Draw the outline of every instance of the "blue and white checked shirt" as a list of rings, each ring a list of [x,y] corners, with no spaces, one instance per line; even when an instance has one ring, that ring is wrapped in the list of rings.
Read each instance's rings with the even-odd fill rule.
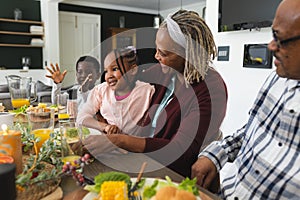
[[[214,142],[203,151],[199,156],[205,156],[211,159],[219,170],[224,166],[226,162],[234,162],[233,174],[227,174],[222,184],[222,194],[224,198],[229,199],[295,199],[300,200],[300,98],[300,81],[280,78],[274,71],[268,78],[261,89],[253,106],[250,111],[250,116],[247,124],[241,129],[232,135],[219,142]]]

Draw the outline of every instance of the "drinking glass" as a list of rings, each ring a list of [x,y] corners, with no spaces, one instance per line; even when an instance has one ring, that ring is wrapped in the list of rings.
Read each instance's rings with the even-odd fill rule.
[[[44,142],[50,138],[50,133],[52,133],[54,129],[55,118],[54,113],[55,112],[54,109],[50,109],[50,112],[43,112],[45,111],[36,112],[32,111],[27,113],[29,126],[30,126],[31,132],[35,137],[36,138],[40,138],[40,141],[36,143],[37,147],[37,154],[44,143]]]
[[[13,126],[14,117],[15,115],[14,113],[4,112],[0,112],[0,130],[3,124],[4,124],[8,126],[9,127]]]
[[[41,111],[35,112],[37,111],[31,111],[27,112],[28,122],[31,129],[31,130],[42,129],[54,129],[55,118],[54,115],[55,112],[54,109],[50,109],[50,111]]]
[[[15,75],[8,75],[10,76],[6,76],[7,81],[11,98],[12,105],[14,109],[20,108],[24,105],[25,105],[29,106],[31,102],[33,102],[37,99],[36,92],[36,83],[32,81],[32,77],[22,77]],[[33,93],[33,97],[31,97],[32,92]]]
[[[72,119],[76,119],[78,111],[77,106],[77,99],[68,99],[67,102],[67,113],[68,113],[70,118]]]
[[[32,133],[35,137],[36,138],[40,138],[40,141],[36,143],[37,151],[38,154],[39,152],[41,147],[43,146],[44,142],[50,138],[50,134],[54,131],[50,129],[36,129],[32,131],[31,130],[31,135]]]
[[[70,117],[67,111],[67,104],[69,97],[68,93],[64,92],[65,93],[59,94],[57,96],[57,102],[56,100],[58,107],[58,119],[60,123],[67,122],[69,121]]]
[[[60,124],[61,144],[61,159],[65,164],[69,161],[71,165],[76,166],[78,164],[73,161],[80,159],[80,156],[75,154],[71,148],[70,144],[71,145],[74,143],[79,141],[79,139],[78,130],[75,122],[65,122]]]

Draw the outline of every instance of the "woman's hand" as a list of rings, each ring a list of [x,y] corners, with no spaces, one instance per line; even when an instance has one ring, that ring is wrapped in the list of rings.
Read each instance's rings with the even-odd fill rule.
[[[79,141],[75,143],[70,145],[71,148],[73,152],[77,155],[82,155],[82,156],[87,153],[88,153],[88,151],[84,146],[81,141]]]
[[[104,129],[104,132],[107,134],[120,134],[121,132],[121,130],[115,125],[106,125]]]
[[[216,167],[212,161],[206,157],[202,156],[200,157],[199,157],[197,161],[193,164],[192,169],[192,178],[196,177],[197,179],[197,184],[203,187],[204,188],[208,189],[208,188],[217,174],[217,170]]]
[[[91,135],[89,136],[83,140],[83,143],[86,149],[95,157],[104,153],[111,152],[114,150],[118,149],[118,145],[117,147],[113,142],[114,142],[114,139],[110,137],[114,135]]]
[[[51,75],[46,75],[46,77],[51,78],[56,84],[60,83],[64,80],[65,74],[66,76],[67,71],[65,70],[61,73],[60,69],[57,63],[56,63],[55,67],[51,62],[50,67],[51,65],[51,70],[47,65],[46,69],[50,72]]]

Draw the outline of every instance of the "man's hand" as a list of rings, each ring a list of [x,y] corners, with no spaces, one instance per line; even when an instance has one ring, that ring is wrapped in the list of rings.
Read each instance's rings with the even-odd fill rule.
[[[51,75],[46,75],[47,78],[51,78],[56,84],[60,83],[64,80],[65,74],[66,76],[67,71],[65,70],[61,73],[60,69],[57,63],[56,63],[55,67],[51,62],[50,67],[51,65],[51,70],[47,65],[46,69],[50,72]]]
[[[216,167],[212,161],[206,157],[202,156],[200,157],[199,157],[197,161],[193,164],[192,169],[192,178],[196,177],[197,179],[197,184],[203,187],[204,188],[208,189],[214,178],[216,177],[217,173]]]

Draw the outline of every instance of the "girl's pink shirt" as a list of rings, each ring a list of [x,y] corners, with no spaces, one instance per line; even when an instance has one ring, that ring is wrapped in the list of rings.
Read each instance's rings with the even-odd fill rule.
[[[114,91],[108,86],[106,82],[96,86],[94,88],[90,93],[85,103],[79,111],[77,118],[77,122],[81,123],[88,117],[93,116],[100,110],[101,115],[107,120],[108,124],[116,125],[125,133],[132,135],[138,135],[139,126],[138,128],[137,124],[148,109],[150,105],[151,100],[155,90],[153,86],[148,83],[137,81],[135,86],[128,97],[122,100],[118,101],[116,100]]]

